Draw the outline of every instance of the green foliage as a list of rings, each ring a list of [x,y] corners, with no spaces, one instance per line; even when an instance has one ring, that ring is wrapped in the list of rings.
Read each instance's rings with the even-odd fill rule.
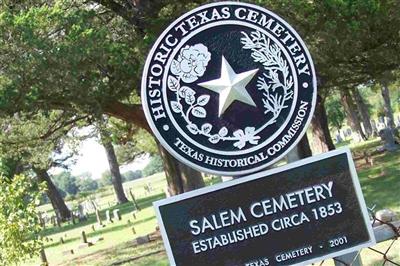
[[[134,171],[129,171],[123,174],[124,178],[128,181],[129,181],[141,178],[143,177],[143,175],[142,171],[138,170]]]
[[[89,176],[83,176],[77,179],[77,185],[80,192],[85,192],[94,191],[98,189],[98,183]]]
[[[0,176],[2,176],[10,178],[14,175],[15,171],[16,168],[18,164],[17,161],[7,158],[0,158]]]
[[[120,164],[126,164],[132,162],[136,159],[139,158],[145,154],[154,154],[158,153],[158,149],[155,141],[153,135],[152,137],[149,133],[142,129],[138,129],[135,133],[131,135],[127,141],[122,143],[117,143],[120,145],[115,146],[116,155]]]
[[[111,136],[112,141],[114,145],[116,155],[118,161],[121,165],[130,163],[137,159],[146,154],[154,154],[158,152],[158,148],[153,136],[149,134],[146,130],[139,128],[133,124],[122,121],[115,119],[111,118],[108,119],[107,130]]]
[[[111,172],[108,170],[104,171],[101,175],[101,177],[98,181],[98,183],[99,187],[103,187],[107,186],[112,185],[112,179]]]
[[[400,112],[400,82],[398,79],[396,82],[389,87],[391,98],[391,105],[392,107],[394,112]]]
[[[325,104],[328,120],[330,127],[338,131],[343,127],[346,116],[339,94],[335,94],[330,97],[327,100]]]
[[[94,3],[84,4],[80,1],[70,0],[58,0],[51,3],[38,6],[27,4],[20,13],[6,7],[1,8],[0,25],[0,62],[6,59],[14,58],[12,64],[8,63],[2,70],[2,75],[0,87],[0,107],[11,112],[17,108],[21,110],[30,111],[40,108],[48,109],[56,107],[64,109],[68,106],[91,113],[98,112],[100,104],[109,100],[129,96],[139,75],[138,51],[132,42],[136,35],[128,25],[119,19],[113,20],[109,14],[98,15],[105,9],[90,8]],[[7,36],[13,36],[11,41]]]
[[[66,171],[64,171],[60,173],[52,176],[52,180],[55,185],[58,189],[63,191],[69,195],[75,195],[77,194],[79,190],[76,177],[72,176],[70,172]]]
[[[164,171],[163,166],[162,160],[160,156],[158,155],[151,157],[149,164],[148,162],[148,164],[143,170],[142,172],[144,177],[145,177]]]
[[[373,119],[374,118],[385,116],[384,105],[383,99],[381,93],[381,84],[368,84],[368,86],[363,86],[360,88],[360,92],[363,98],[367,100],[366,103]],[[396,80],[389,88],[390,93],[391,97],[391,105],[395,113],[400,111],[400,82]]]
[[[38,253],[42,245],[39,234],[41,230],[38,217],[38,213],[36,207],[39,202],[42,188],[37,186],[29,177],[18,175],[11,179],[4,177],[0,177],[0,260],[3,265],[8,265],[17,264],[25,260],[29,257]]]
[[[63,146],[68,146],[70,152],[74,153],[76,148],[75,141],[72,134],[67,134],[75,124],[73,123],[65,127],[62,126],[64,122],[64,112],[54,111],[48,113],[40,112],[32,116],[30,116],[24,113],[20,113],[11,117],[0,117],[0,127],[7,129],[0,132],[0,153],[2,156],[0,172],[5,176],[11,177],[16,173],[25,173],[31,176],[33,168],[46,170],[54,166],[65,167],[70,163],[71,154],[62,153]],[[74,181],[61,175],[55,177],[55,184],[59,194],[63,197],[69,194],[77,193],[74,185]],[[48,202],[47,196],[43,196],[41,201]],[[48,133],[52,131],[51,137],[47,138]]]
[[[68,199],[70,199],[82,192],[86,192],[93,191],[97,190],[99,185],[98,185],[97,181],[93,180],[90,173],[85,173],[77,177],[73,176],[70,172],[64,171],[56,175],[52,176],[52,179],[55,185],[58,189],[62,195],[64,197],[68,196]]]

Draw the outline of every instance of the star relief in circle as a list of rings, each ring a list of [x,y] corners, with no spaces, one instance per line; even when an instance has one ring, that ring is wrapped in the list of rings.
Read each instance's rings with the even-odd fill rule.
[[[222,58],[221,71],[220,78],[197,84],[200,86],[213,91],[219,94],[219,117],[225,112],[232,103],[236,100],[249,105],[256,107],[255,103],[247,91],[245,87],[252,79],[256,73],[257,73],[258,69],[248,71],[237,74],[235,72],[223,55]]]

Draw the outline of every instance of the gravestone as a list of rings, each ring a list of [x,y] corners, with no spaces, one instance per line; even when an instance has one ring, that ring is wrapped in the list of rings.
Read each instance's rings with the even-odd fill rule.
[[[148,235],[143,236],[139,237],[134,240],[134,243],[138,245],[142,245],[147,243],[150,242],[150,239]]]
[[[146,193],[151,193],[153,190],[153,188],[150,182],[145,185],[145,190],[148,192]]]
[[[135,197],[132,191],[132,189],[129,189],[129,193],[131,197],[133,203],[136,210],[140,211],[140,207],[139,207]]]
[[[106,210],[106,222],[109,223],[113,223],[113,221],[111,215],[110,210]]]
[[[87,220],[87,216],[84,211],[84,206],[81,204],[79,204],[78,207],[78,218],[80,222],[85,221]]]
[[[394,130],[389,128],[386,128],[379,131],[379,135],[384,145],[383,144],[383,149],[389,151],[394,151],[398,149],[400,145],[396,144],[395,139]]]
[[[98,203],[96,203],[98,202],[94,200],[90,200],[90,204],[91,206],[94,211],[99,210],[100,210],[100,207]]]
[[[46,225],[45,222],[45,221],[43,217],[43,213],[41,212],[40,211],[38,215],[39,217],[39,221],[40,225],[44,230]]]
[[[121,216],[120,211],[119,209],[115,209],[114,211],[113,209],[113,216],[115,220],[120,221],[122,219]]]
[[[385,123],[385,118],[384,116],[380,116],[379,118],[378,116],[378,121],[377,125],[378,133],[379,135],[379,131],[386,128],[388,126]]]
[[[73,225],[77,224],[76,223],[75,219],[76,217],[74,213],[72,211],[71,214],[71,220]]]
[[[337,143],[341,143],[343,140],[340,134],[336,134],[336,141]]]
[[[87,239],[85,231],[82,231],[81,234],[81,243],[87,243]]]
[[[78,246],[78,249],[80,249],[92,246],[94,244],[92,243],[87,241],[87,237],[85,231],[82,231],[81,234],[81,242]]]
[[[347,137],[352,136],[352,132],[351,128],[347,128],[346,133],[346,135]]]
[[[95,210],[96,218],[98,226],[102,226],[103,225],[102,222],[99,210],[96,208]]]
[[[66,250],[62,251],[62,255],[64,256],[73,255],[74,253],[75,252],[71,249]]]
[[[371,119],[370,121],[373,132],[373,134],[375,137],[378,136],[378,130],[377,125],[375,121],[376,120]]]
[[[375,217],[377,218],[378,222],[385,223],[391,222],[397,220],[397,216],[396,213],[391,210],[387,209],[383,209],[376,212]]]

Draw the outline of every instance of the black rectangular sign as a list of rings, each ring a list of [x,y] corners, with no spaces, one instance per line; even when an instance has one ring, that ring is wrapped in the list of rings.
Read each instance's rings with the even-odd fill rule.
[[[375,240],[355,169],[349,149],[342,149],[296,162],[285,166],[173,197],[154,203],[164,242],[171,265],[188,266],[236,265],[251,266],[307,264],[348,253],[374,244]]]

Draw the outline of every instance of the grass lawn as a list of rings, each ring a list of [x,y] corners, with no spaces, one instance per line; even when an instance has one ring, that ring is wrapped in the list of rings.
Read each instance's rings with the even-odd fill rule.
[[[375,210],[386,208],[390,209],[400,214],[400,198],[399,194],[400,190],[400,150],[393,152],[384,152],[373,156],[373,166],[367,165],[364,158],[355,161],[359,178],[364,196],[368,207],[372,207],[376,205]],[[365,142],[360,145],[354,145],[350,146],[354,158],[360,157],[365,152],[372,154],[380,144],[380,140],[377,139]]]
[[[109,202],[114,202],[114,196],[111,188],[101,192],[101,197],[97,196],[97,200],[102,207],[101,215],[105,218],[105,210],[119,208],[122,215],[122,221],[115,222],[93,232],[90,226],[97,221],[94,215],[90,215],[88,221],[75,225],[64,225],[60,228],[52,227],[46,229],[43,234],[53,240],[45,243],[45,249],[50,265],[115,265],[160,266],[169,265],[161,240],[135,247],[132,240],[138,236],[153,232],[157,224],[155,218],[152,202],[164,197],[163,189],[166,185],[165,176],[160,173],[147,178],[124,183],[124,190],[132,189],[142,210],[138,213],[136,221],[130,214],[133,209],[133,205],[128,203],[114,207],[108,207]],[[380,153],[373,155],[373,166],[367,165],[363,156],[364,151],[371,153],[380,145],[379,140],[372,140],[361,144],[350,145],[355,161],[360,181],[368,207],[376,205],[376,210],[388,208],[400,213],[400,198],[399,194],[400,182],[400,151]],[[382,256],[366,248],[362,253],[362,258],[364,265],[383,265]],[[101,235],[105,239],[88,248],[77,250],[77,246],[80,242],[80,236],[82,229],[86,232],[89,240],[94,237]],[[388,258],[392,258],[400,264],[400,239],[393,246],[388,254]],[[387,241],[376,245],[377,250],[385,251],[392,242]],[[150,194],[146,194],[143,187],[149,182],[155,190]],[[62,252],[70,248],[77,252],[73,255],[63,256]],[[39,265],[39,259],[34,259],[23,265]],[[208,178],[206,183],[211,184],[221,181],[216,178]],[[41,206],[42,210],[50,211],[50,206]],[[65,243],[60,245],[60,237],[64,237]],[[332,261],[327,261],[322,265],[333,265]],[[133,234],[131,227],[134,226],[137,234]]]

